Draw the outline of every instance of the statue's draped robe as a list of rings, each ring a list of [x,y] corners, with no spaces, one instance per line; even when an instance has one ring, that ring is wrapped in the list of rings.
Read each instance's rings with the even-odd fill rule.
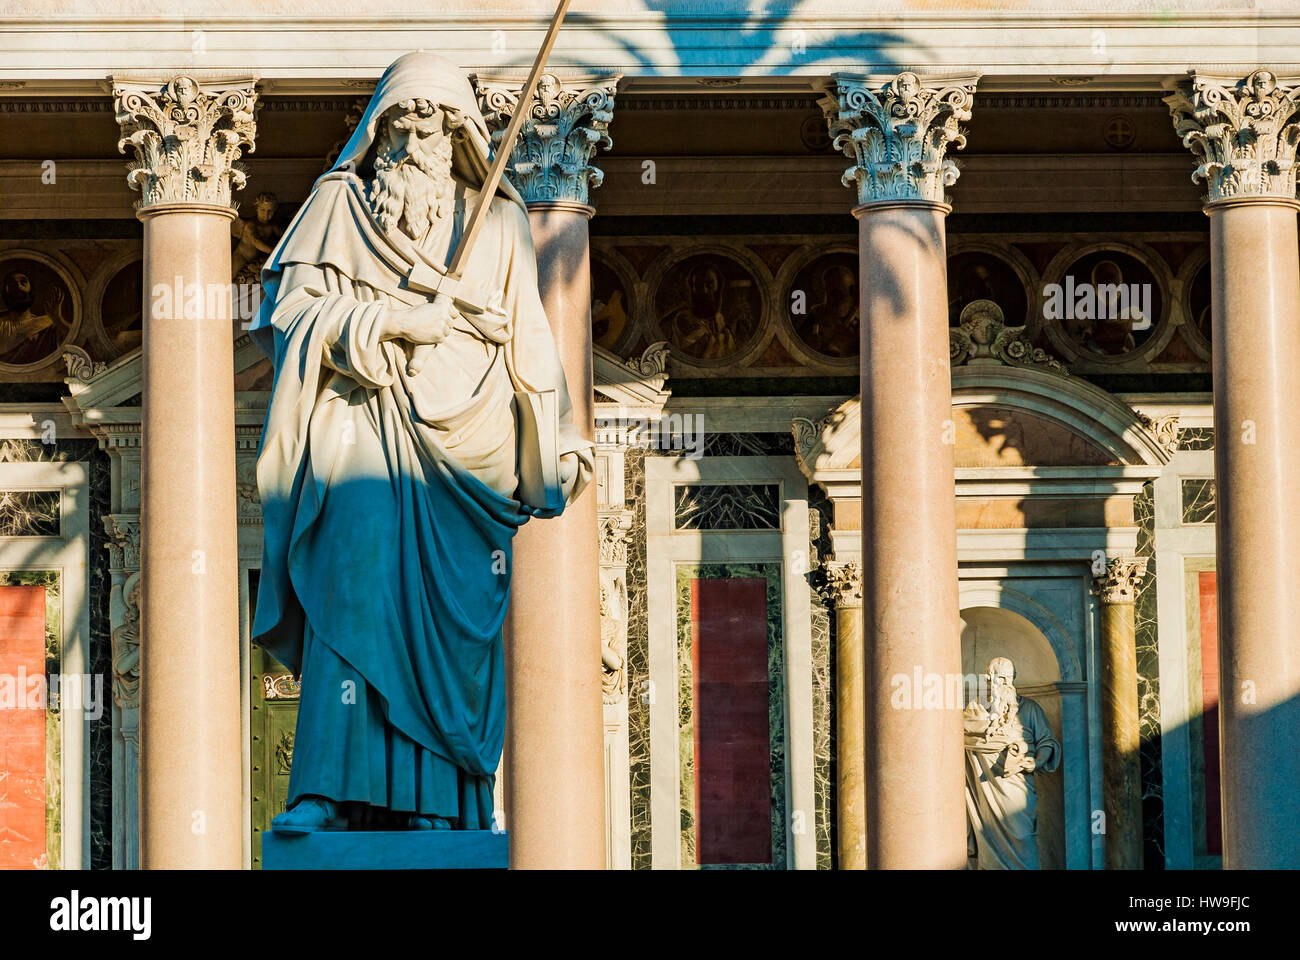
[[[1053,736],[1045,713],[1035,700],[1020,698],[1018,716],[1027,753],[1038,758],[1035,772],[1000,776],[1001,768],[999,761],[1009,742],[1006,737],[989,737],[967,731],[965,744],[966,796],[969,829],[974,835],[977,869],[1038,869],[1036,797],[1035,775],[1056,771],[1061,759],[1061,746]]]
[[[504,674],[501,632],[508,594],[512,536],[525,517],[513,497],[517,483],[514,390],[558,389],[561,451],[578,453],[581,483],[591,474],[590,446],[574,429],[563,373],[539,297],[529,223],[520,203],[496,196],[465,273],[466,281],[500,296],[474,325],[459,317],[417,377],[407,375],[405,343],[379,340],[376,324],[386,310],[427,302],[428,295],[407,289],[403,280],[414,259],[436,264],[403,236],[388,236],[373,220],[358,179],[344,170],[322,177],[262,272],[267,295],[253,333],[274,361],[275,379],[258,465],[265,539],[254,638],[303,679],[288,802],[310,795],[453,819],[464,829],[489,827],[493,781],[504,738]],[[466,189],[458,180],[453,248],[464,221]]]

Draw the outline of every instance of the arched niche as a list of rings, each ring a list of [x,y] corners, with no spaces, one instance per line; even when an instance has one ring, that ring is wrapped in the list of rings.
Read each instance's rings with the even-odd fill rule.
[[[1061,673],[1057,652],[1045,634],[1025,616],[1004,607],[972,606],[961,610],[962,633],[961,640],[963,674],[979,676],[986,672],[990,661],[996,657],[1008,657],[1015,666],[1015,684],[1019,697],[1033,699],[1042,707],[1063,750],[1063,763],[1052,774],[1036,774],[1039,860],[1041,869],[1063,869],[1067,866],[1066,845],[1065,799],[1067,775],[1076,774],[1079,767],[1086,769],[1087,743],[1065,724],[1063,715],[1067,710],[1060,687]]]

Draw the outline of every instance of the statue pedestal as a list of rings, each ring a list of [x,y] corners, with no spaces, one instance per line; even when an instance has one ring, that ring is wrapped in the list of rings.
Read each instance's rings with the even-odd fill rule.
[[[297,836],[278,834],[270,830],[262,832],[262,861],[264,870],[353,870],[508,869],[508,833],[487,831],[326,831]]]

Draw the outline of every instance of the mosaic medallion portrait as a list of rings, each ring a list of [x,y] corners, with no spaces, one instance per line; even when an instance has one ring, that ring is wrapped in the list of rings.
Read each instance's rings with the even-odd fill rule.
[[[860,308],[857,255],[846,252],[834,252],[816,258],[797,272],[785,301],[790,305],[792,325],[796,334],[808,348],[827,357],[846,358],[858,356],[860,339]]]
[[[106,360],[115,359],[140,346],[142,341],[142,265],[138,260],[119,269],[106,286],[101,303],[101,329],[99,333],[102,349],[106,351]]]
[[[67,279],[46,262],[22,256],[0,260],[0,364],[12,366],[36,366],[57,358],[63,346],[71,340],[76,326],[75,301]]]
[[[1208,347],[1212,342],[1212,324],[1211,279],[1210,263],[1207,261],[1195,274],[1190,285],[1188,306],[1191,326]]]
[[[1101,357],[1119,357],[1135,352],[1152,337],[1163,315],[1162,292],[1151,270],[1134,256],[1117,250],[1099,250],[1084,255],[1067,267],[1058,283],[1044,285],[1043,316],[1060,327],[1069,342],[1083,354]]]
[[[631,304],[627,289],[615,271],[603,261],[593,256],[590,263],[591,281],[591,319],[593,344],[612,350],[628,327]]]
[[[702,253],[686,258],[669,269],[659,286],[655,300],[656,313],[663,336],[679,354],[703,360],[723,360],[734,356],[751,344],[758,330],[762,311],[760,291],[752,274],[737,261],[715,253]]]

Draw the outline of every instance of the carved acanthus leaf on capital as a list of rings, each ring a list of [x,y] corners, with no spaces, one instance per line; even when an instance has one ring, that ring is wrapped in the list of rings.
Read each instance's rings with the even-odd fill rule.
[[[613,146],[607,127],[612,118],[619,76],[566,82],[546,73],[540,79],[507,171],[511,183],[519,190],[526,202],[565,201],[588,205],[590,188],[600,186],[604,173],[590,163],[597,148]],[[518,105],[521,83],[478,76],[475,80],[476,95],[496,147]]]
[[[1247,198],[1276,198],[1289,201],[1297,200],[1297,174],[1295,163],[1300,133],[1300,87],[1294,80],[1280,81],[1272,71],[1258,69],[1243,79],[1193,74],[1165,98],[1178,135],[1200,162],[1192,175],[1193,182],[1206,181],[1206,205]]]
[[[1092,590],[1100,599],[1103,604],[1113,604],[1134,603],[1139,585],[1146,575],[1148,557],[1120,557],[1108,560],[1104,573],[1092,577]]]
[[[834,90],[821,100],[834,147],[854,162],[841,177],[845,186],[856,186],[859,204],[898,201],[947,202],[945,188],[954,184],[960,174],[955,161],[946,155],[950,146],[961,149],[966,141],[959,123],[969,120],[977,78],[928,82],[906,71],[879,87],[864,79],[837,77]]]
[[[861,607],[863,603],[863,593],[862,568],[856,561],[851,561],[844,563],[832,563],[827,565],[826,570],[825,595],[834,607]]]
[[[231,191],[245,186],[246,173],[239,160],[245,148],[251,153],[254,148],[256,91],[252,81],[218,85],[201,85],[191,77],[181,75],[161,85],[114,82],[116,118],[123,132],[118,146],[121,153],[132,147],[136,159],[128,164],[128,184],[143,193],[136,205],[139,210],[166,203],[189,203],[231,206]]]

